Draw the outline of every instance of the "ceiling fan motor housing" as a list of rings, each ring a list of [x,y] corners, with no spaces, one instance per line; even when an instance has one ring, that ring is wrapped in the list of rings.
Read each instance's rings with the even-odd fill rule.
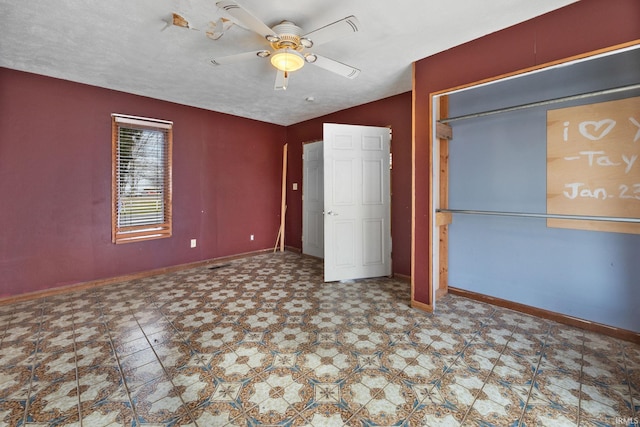
[[[272,47],[277,50],[286,48],[300,51],[305,47],[301,41],[302,29],[290,21],[282,21],[281,23],[273,27],[272,30],[278,35],[278,39],[270,42]]]

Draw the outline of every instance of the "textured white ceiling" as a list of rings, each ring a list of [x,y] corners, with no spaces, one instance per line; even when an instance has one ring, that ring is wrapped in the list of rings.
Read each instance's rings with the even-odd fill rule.
[[[0,66],[103,87],[282,125],[288,125],[411,90],[411,62],[574,2],[576,0],[397,0],[393,2],[377,0],[237,0],[270,27],[285,19],[294,22],[307,32],[353,14],[361,22],[361,31],[341,40],[331,41],[312,50],[316,53],[361,69],[360,77],[350,80],[309,64],[290,75],[287,91],[273,91],[275,71],[267,59],[256,58],[240,63],[218,66],[210,65],[211,58],[260,49],[267,46],[262,37],[235,24],[217,41],[205,36],[209,23],[227,15],[215,5],[214,0],[0,0]],[[174,11],[186,17],[196,30],[191,30],[165,24]],[[314,102],[305,101],[306,97],[314,97]]]

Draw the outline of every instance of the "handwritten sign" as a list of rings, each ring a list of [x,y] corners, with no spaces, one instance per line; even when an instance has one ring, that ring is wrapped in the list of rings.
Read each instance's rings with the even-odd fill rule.
[[[554,214],[579,215],[615,218],[640,218],[640,97],[547,111],[547,213]],[[547,224],[551,227],[572,228],[640,234],[640,224],[611,221],[594,221],[549,219]]]

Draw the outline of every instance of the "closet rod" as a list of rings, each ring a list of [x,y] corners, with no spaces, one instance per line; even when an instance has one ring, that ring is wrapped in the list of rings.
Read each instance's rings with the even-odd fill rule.
[[[448,118],[437,120],[441,123],[450,123],[461,120],[480,117],[524,109],[532,107],[553,104],[568,101],[582,99],[596,96],[612,94],[636,89],[640,89],[640,84],[634,84],[620,87],[575,95],[548,100],[529,103],[516,106],[487,111],[483,112]]]
[[[597,221],[623,222],[630,223],[640,223],[640,218],[611,217],[599,216],[572,215],[558,214],[529,213],[519,212],[484,211],[480,210],[441,209],[436,209],[436,212],[441,213],[463,214],[480,215],[506,216],[519,217],[526,217],[550,219],[582,220]]]

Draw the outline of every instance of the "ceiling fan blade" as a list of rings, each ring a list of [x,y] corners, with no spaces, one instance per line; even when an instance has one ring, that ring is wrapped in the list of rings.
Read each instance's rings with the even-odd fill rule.
[[[181,27],[186,28],[192,28],[190,24],[187,19],[179,14],[174,12],[172,15],[171,23],[172,25]]]
[[[277,70],[277,72],[274,86],[274,90],[286,90],[288,85],[289,73],[279,70]]]
[[[209,28],[206,32],[206,36],[214,40],[218,40],[233,24],[233,22],[225,18],[220,18],[215,22],[209,22]]]
[[[211,59],[211,63],[214,65],[225,65],[239,62],[247,60],[254,58],[258,58],[265,57],[269,56],[269,52],[264,50],[255,51],[247,52],[225,56]]]
[[[313,46],[317,46],[335,39],[346,36],[359,31],[360,24],[357,18],[352,15],[303,35],[302,38],[310,40],[313,44]]]
[[[186,17],[174,12],[171,16],[164,20],[165,24],[161,31],[165,31],[169,27],[173,26],[190,29],[194,29]]]
[[[349,65],[315,54],[310,54],[306,56],[309,58],[315,57],[315,61],[308,60],[307,62],[324,69],[348,78],[353,79],[357,77],[360,73],[360,70]]]
[[[259,19],[243,8],[235,2],[230,0],[226,0],[215,3],[218,7],[223,9],[230,15],[236,19],[238,23],[255,32],[265,37],[272,36],[276,36],[271,28],[270,28]]]

